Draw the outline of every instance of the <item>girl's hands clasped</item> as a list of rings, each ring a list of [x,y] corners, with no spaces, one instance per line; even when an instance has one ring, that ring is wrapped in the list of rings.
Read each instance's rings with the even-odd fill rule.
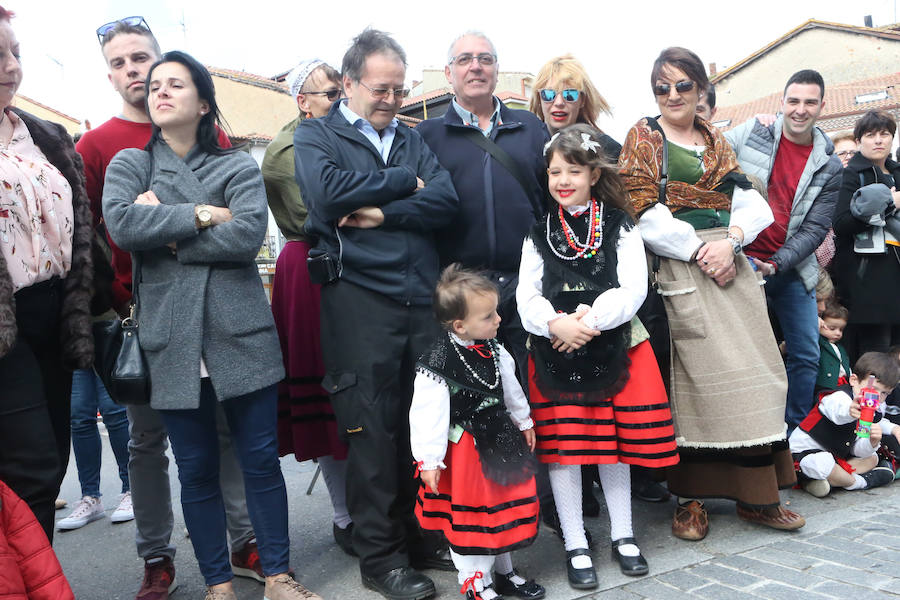
[[[583,308],[573,313],[564,315],[550,321],[549,326],[553,348],[561,352],[570,353],[582,347],[597,335],[601,333],[589,327],[582,322],[581,318],[588,312],[588,308]]]

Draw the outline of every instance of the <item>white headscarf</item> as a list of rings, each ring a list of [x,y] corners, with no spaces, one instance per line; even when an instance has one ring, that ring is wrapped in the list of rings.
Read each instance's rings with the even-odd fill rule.
[[[317,68],[325,64],[325,62],[319,59],[312,59],[301,62],[298,66],[291,70],[286,79],[292,97],[296,98],[311,73]]]

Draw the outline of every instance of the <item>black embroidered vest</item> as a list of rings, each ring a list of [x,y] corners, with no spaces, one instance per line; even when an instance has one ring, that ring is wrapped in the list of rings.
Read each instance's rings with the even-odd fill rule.
[[[835,424],[822,414],[818,402],[811,411],[799,425],[799,428],[807,433],[824,448],[836,456],[845,460],[851,458],[851,452],[854,444],[858,438],[855,432],[857,421],[853,421],[842,425]],[[854,394],[850,385],[838,386],[837,391],[842,391],[852,398]],[[876,409],[873,423],[879,422],[882,417],[882,413]]]
[[[461,427],[473,436],[485,477],[502,485],[515,485],[532,478],[536,468],[536,460],[528,447],[524,437],[512,421],[503,401],[503,388],[499,373],[498,341],[494,340],[476,340],[473,344],[482,345],[481,352],[490,356],[486,357],[453,342],[447,334],[442,334],[432,345],[429,351],[417,361],[417,372],[441,378],[450,390],[450,423]]]
[[[598,295],[611,288],[618,287],[616,248],[621,227],[631,228],[634,224],[626,212],[604,205],[602,221],[603,237],[599,251],[592,257],[567,260],[559,258],[554,252],[566,256],[574,255],[569,246],[557,212],[552,212],[542,221],[535,225],[530,235],[544,262],[542,294],[558,312],[573,313],[579,304],[591,305]],[[585,393],[585,397],[593,402],[603,401],[621,391],[628,379],[630,362],[627,355],[631,336],[630,323],[625,323],[596,337],[583,347],[571,353],[562,353],[554,349],[549,339],[531,335],[530,342],[535,361],[536,382],[542,394],[549,399],[557,400],[572,393]],[[587,240],[588,218],[586,214],[576,218],[563,211],[564,217],[579,240]]]

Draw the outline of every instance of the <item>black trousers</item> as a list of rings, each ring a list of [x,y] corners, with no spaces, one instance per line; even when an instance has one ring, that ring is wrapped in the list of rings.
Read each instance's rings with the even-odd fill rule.
[[[349,445],[347,465],[347,506],[354,523],[354,548],[359,555],[361,572],[371,576],[409,565],[409,555],[424,551],[424,540],[413,511],[419,481],[415,477],[409,437],[409,415],[415,372],[415,361],[425,352],[439,330],[430,306],[407,307],[385,296],[341,280],[321,288],[321,343],[326,374],[322,384],[331,396],[339,432]]]
[[[62,368],[59,323],[61,284],[57,279],[22,289],[15,295],[18,332],[16,343],[7,355],[0,359],[0,478],[27,503],[52,542],[55,514],[54,503],[67,467],[69,457],[71,373]]]

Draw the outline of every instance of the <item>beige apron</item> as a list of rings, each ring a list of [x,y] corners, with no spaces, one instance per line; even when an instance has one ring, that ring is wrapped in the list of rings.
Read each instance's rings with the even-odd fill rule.
[[[771,328],[760,278],[750,265],[745,254],[735,256],[736,278],[721,288],[694,263],[661,257],[657,276],[658,292],[662,295],[668,318],[671,340],[671,405],[677,444],[684,447],[701,448],[730,448],[756,446],[785,439],[786,426],[784,422],[787,382],[785,368]],[[724,228],[696,231],[703,241],[724,239],[727,233]]]

